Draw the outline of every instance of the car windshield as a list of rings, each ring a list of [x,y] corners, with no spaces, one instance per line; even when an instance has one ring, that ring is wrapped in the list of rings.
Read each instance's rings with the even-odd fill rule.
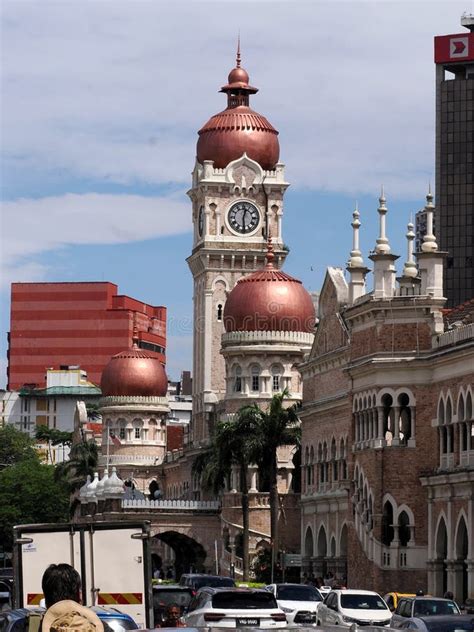
[[[436,615],[459,614],[459,610],[455,602],[450,601],[424,599],[422,600],[415,600],[413,612],[413,616],[427,616]]]
[[[124,632],[130,630],[135,630],[139,627],[132,621],[126,619],[118,618],[108,617],[102,620],[102,622],[106,631],[110,630],[113,632]]]
[[[192,597],[191,591],[185,590],[157,590],[153,592],[153,599],[154,607],[159,608],[163,608],[170,604],[175,604],[179,605],[181,609],[186,608],[189,604]]]
[[[369,610],[388,610],[387,606],[380,596],[376,595],[358,594],[341,594],[341,607],[346,609]]]
[[[196,579],[193,583],[197,589],[203,587],[235,587],[235,583],[232,578],[214,577],[205,577]]]
[[[217,592],[212,598],[212,608],[231,609],[275,609],[277,606],[274,596],[270,593],[262,592],[256,593],[234,592]]]
[[[295,586],[290,585],[286,586],[277,586],[277,599],[293,601],[322,601],[322,598],[319,592],[314,587],[308,586]]]

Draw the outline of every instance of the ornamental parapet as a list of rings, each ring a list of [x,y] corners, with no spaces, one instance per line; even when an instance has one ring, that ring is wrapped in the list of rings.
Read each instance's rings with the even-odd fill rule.
[[[122,409],[125,407],[132,409],[151,409],[163,412],[168,412],[169,408],[168,397],[139,396],[107,396],[101,398],[99,402],[99,409],[111,409],[118,408]]]
[[[457,328],[440,335],[434,340],[433,346],[436,348],[444,347],[454,345],[468,341],[474,340],[474,322]]]
[[[237,332],[230,332],[222,334],[222,344],[236,344],[255,343],[282,344],[307,345],[311,346],[314,339],[314,334],[306,332],[282,331],[239,331]]]
[[[130,499],[126,500],[122,500],[122,509],[147,510],[162,510],[179,512],[184,511],[203,511],[207,512],[211,511],[215,512],[219,511],[220,507],[219,501],[178,500],[160,500],[138,499]]]
[[[110,455],[103,455],[99,457],[99,466],[114,465],[144,465],[149,466],[161,464],[164,458],[155,456],[134,454],[129,455],[115,454]]]

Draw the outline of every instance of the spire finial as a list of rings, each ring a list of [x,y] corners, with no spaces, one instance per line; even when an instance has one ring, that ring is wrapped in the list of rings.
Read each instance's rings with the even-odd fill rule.
[[[236,67],[239,68],[241,67],[241,61],[240,42],[240,31],[239,29],[238,36],[237,50],[236,59]]]
[[[413,242],[415,238],[415,234],[413,231],[414,227],[410,216],[410,220],[407,226],[407,231],[406,235],[407,243],[407,259],[404,265],[403,272],[404,277],[414,278],[418,275],[416,264],[414,260],[413,253]]]
[[[388,210],[386,205],[386,201],[384,188],[383,184],[381,188],[381,193],[379,199],[379,205],[378,209],[379,217],[379,236],[376,241],[375,254],[389,254],[391,249],[390,248],[389,241],[386,235],[386,215]]]
[[[273,261],[275,257],[274,252],[274,247],[273,247],[271,234],[269,231],[267,239],[266,267],[267,268],[273,268]]]
[[[426,219],[426,230],[421,247],[422,252],[433,252],[438,250],[438,246],[436,240],[436,238],[433,232],[433,218],[435,207],[433,203],[433,196],[431,192],[431,183],[426,198],[427,203],[425,207]]]
[[[133,319],[133,324],[132,341],[133,343],[132,348],[137,349],[139,340],[138,333],[138,329],[136,319],[136,312],[134,312]]]
[[[359,268],[364,266],[362,255],[359,245],[359,231],[361,224],[359,219],[360,215],[359,211],[358,202],[356,201],[354,210],[352,215],[353,219],[351,225],[353,229],[353,246],[350,255],[348,266],[352,268]]]

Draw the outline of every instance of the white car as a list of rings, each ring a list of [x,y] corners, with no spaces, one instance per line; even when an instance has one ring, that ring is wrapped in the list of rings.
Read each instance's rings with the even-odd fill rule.
[[[385,602],[379,594],[371,591],[347,589],[331,591],[318,609],[317,620],[318,625],[340,625],[349,627],[354,623],[360,625],[389,626],[391,621],[392,614]]]
[[[190,603],[184,621],[187,627],[252,628],[285,628],[287,623],[285,613],[278,607],[274,595],[264,590],[229,588],[219,588],[205,587],[200,589]]]
[[[310,585],[306,585],[286,583],[280,584],[272,584],[266,587],[276,598],[278,606],[286,615],[288,624],[315,624],[317,611],[323,599],[319,591],[314,587]]]

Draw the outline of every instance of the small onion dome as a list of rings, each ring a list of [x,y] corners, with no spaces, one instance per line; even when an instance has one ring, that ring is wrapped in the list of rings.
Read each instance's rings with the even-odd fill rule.
[[[163,366],[159,360],[144,350],[138,348],[136,334],[134,331],[134,343],[132,348],[113,356],[102,372],[101,383],[102,396],[134,396],[165,397],[167,390],[167,376]]]
[[[104,496],[109,496],[122,495],[125,493],[124,484],[122,480],[118,476],[116,472],[116,468],[115,465],[112,469],[112,474],[104,484],[104,490],[103,492]]]
[[[99,482],[99,476],[97,471],[96,473],[95,471],[93,480],[87,485],[86,490],[86,497],[87,501],[92,502],[96,501],[96,494],[97,486]]]
[[[87,501],[87,489],[91,482],[91,476],[87,474],[87,478],[86,481],[79,491],[79,497],[81,502],[83,502]]]
[[[104,471],[102,479],[100,479],[96,489],[96,496],[99,500],[104,494],[104,488],[105,484],[109,477],[108,474],[108,470],[107,467]]]
[[[227,299],[224,310],[224,325],[227,332],[246,331],[285,331],[312,332],[315,324],[315,312],[313,302],[310,295],[305,289],[300,281],[281,271],[274,268],[273,263],[274,255],[270,237],[268,243],[267,262],[264,269],[241,278],[230,293]]]
[[[221,92],[227,93],[228,105],[225,110],[213,116],[209,120],[198,132],[199,138],[197,144],[197,159],[201,164],[206,160],[214,161],[214,168],[224,168],[231,162],[239,158],[245,153],[250,158],[258,162],[265,171],[274,169],[279,159],[279,151],[278,132],[265,117],[252,110],[249,106],[249,95],[257,93],[258,89],[249,85],[249,75],[240,65],[240,46],[237,52],[237,65],[229,74],[227,84],[221,88]]]

